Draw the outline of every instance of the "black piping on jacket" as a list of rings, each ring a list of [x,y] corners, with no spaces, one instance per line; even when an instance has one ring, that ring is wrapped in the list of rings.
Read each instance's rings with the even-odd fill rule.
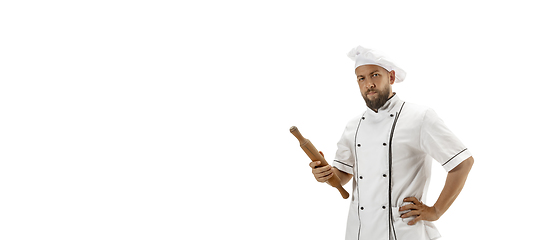
[[[403,102],[401,107],[399,111],[397,112],[391,131],[389,141],[389,188],[388,192],[389,196],[389,240],[390,240],[391,228],[394,235],[394,239],[397,240],[397,239],[393,223],[392,212],[392,147],[393,137],[396,125],[403,108],[405,104],[405,102]]]

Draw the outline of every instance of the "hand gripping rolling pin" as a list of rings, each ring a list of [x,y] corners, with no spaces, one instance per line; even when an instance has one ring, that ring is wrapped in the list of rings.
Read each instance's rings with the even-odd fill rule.
[[[321,163],[319,167],[329,165],[324,158],[309,140],[303,137],[296,126],[291,126],[290,131],[299,141],[301,147],[308,156],[312,161],[320,161]],[[338,189],[343,198],[346,199],[349,197],[349,193],[341,186],[339,177],[335,174],[328,180],[329,185]]]

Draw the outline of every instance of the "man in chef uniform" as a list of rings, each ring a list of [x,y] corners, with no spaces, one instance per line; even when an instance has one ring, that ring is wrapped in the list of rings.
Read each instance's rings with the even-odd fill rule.
[[[349,212],[345,240],[426,240],[439,238],[440,234],[432,222],[437,220],[444,214],[463,188],[465,181],[474,161],[469,150],[462,143],[447,127],[431,108],[406,102],[392,91],[392,84],[403,81],[407,74],[384,57],[372,50],[357,46],[347,55],[355,61],[355,73],[361,94],[367,105],[366,111],[353,119],[348,123],[339,142],[333,166],[317,167],[321,162],[311,162],[310,166],[317,181],[325,182],[335,174],[340,178],[342,186],[353,179],[353,192]],[[439,163],[448,172],[445,185],[436,203],[432,207],[423,204],[430,178],[432,159]]]

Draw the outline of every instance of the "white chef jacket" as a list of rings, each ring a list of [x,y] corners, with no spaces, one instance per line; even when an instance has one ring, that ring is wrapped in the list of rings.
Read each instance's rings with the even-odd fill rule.
[[[452,169],[471,156],[470,152],[448,128],[432,109],[400,100],[398,96],[394,95],[376,112],[368,108],[363,114],[356,117],[348,123],[339,143],[333,166],[346,173],[353,174],[353,192],[349,212],[346,233],[346,240],[424,240],[440,238],[440,234],[431,221],[420,221],[413,226],[406,225],[412,218],[401,219],[399,209],[404,204],[403,199],[407,197],[415,197],[419,200],[424,202],[430,178],[432,158],[441,164],[447,172]]]

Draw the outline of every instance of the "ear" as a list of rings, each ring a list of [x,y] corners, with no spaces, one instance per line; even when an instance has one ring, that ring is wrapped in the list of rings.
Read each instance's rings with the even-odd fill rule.
[[[394,84],[396,76],[395,78],[395,72],[393,69],[390,73],[389,71],[389,80],[391,85]]]

